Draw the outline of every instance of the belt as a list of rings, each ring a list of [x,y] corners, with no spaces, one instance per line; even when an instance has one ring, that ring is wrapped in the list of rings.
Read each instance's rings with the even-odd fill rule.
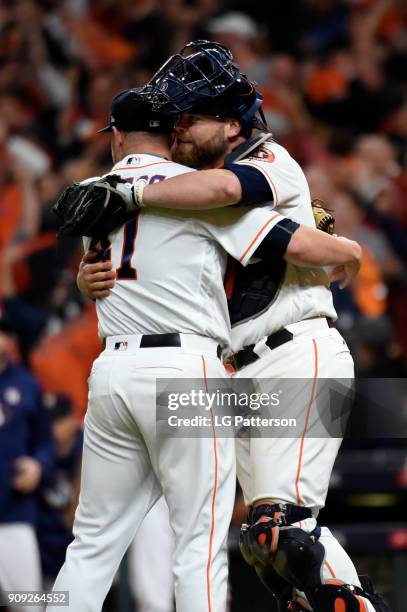
[[[257,361],[260,357],[254,350],[255,344],[252,344],[245,347],[236,353],[229,357],[226,361],[227,364],[232,366],[235,371],[239,370],[243,367]],[[265,343],[269,348],[271,350],[275,349],[292,340],[294,336],[292,332],[285,328],[283,328],[268,336]],[[326,316],[328,327],[335,327],[334,321]]]
[[[156,334],[142,335],[140,342],[140,348],[172,347],[181,347],[181,339],[179,333],[166,333],[164,334]]]
[[[140,348],[172,347],[181,347],[181,337],[179,333],[167,333],[165,334],[156,334],[142,335],[140,343]],[[217,347],[217,356],[220,360],[222,353],[222,349],[219,344]]]
[[[122,351],[132,347],[142,349],[148,348],[183,347],[191,348],[193,346],[204,349],[215,344],[215,342],[209,338],[199,336],[176,333],[165,333],[161,334],[126,335],[109,337],[103,341],[104,348],[108,347],[111,350],[118,351]],[[222,353],[222,349],[220,345],[216,345],[216,355],[220,360]]]
[[[255,343],[245,347],[230,357],[229,357],[227,361],[236,371],[247,365],[251,364],[259,359],[259,355],[254,352]],[[294,334],[287,329],[283,328],[268,336],[265,343],[269,348],[271,350],[275,349],[292,340]]]

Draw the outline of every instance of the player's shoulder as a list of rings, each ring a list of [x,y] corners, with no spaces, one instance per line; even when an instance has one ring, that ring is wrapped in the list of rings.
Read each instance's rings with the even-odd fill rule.
[[[141,154],[132,154],[127,156],[115,164],[109,174],[114,173],[127,173],[131,174],[142,170],[144,174],[158,174],[163,175],[167,178],[169,176],[174,176],[192,171],[192,169],[172,161],[164,156],[140,153]]]
[[[271,139],[264,142],[247,157],[236,163],[247,165],[254,165],[252,166],[260,165],[267,168],[278,165],[282,163],[289,164],[294,161],[294,160],[285,148],[272,139]]]

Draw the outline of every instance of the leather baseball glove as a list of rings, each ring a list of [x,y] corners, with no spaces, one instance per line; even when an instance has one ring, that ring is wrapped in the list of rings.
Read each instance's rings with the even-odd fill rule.
[[[64,235],[81,237],[86,236],[97,239],[107,235],[128,220],[137,207],[132,200],[132,186],[117,175],[111,175],[95,180],[82,183],[74,183],[66,188],[52,208],[53,212],[61,219],[62,223],[59,229],[58,236]]]
[[[316,228],[329,234],[332,235],[334,234],[335,219],[332,214],[328,211],[322,206],[323,202],[317,199],[311,201],[312,206],[312,210],[316,226]]]

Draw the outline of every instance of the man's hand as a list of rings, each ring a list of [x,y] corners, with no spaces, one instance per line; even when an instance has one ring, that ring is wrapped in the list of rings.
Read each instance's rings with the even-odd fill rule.
[[[100,254],[100,250],[90,250],[85,254],[80,264],[77,279],[77,286],[82,294],[93,300],[105,298],[110,295],[110,289],[114,287],[116,274],[112,269],[112,265],[111,261],[98,261]]]
[[[13,485],[16,490],[21,493],[28,494],[36,489],[41,479],[42,471],[41,464],[36,459],[26,456],[18,458],[15,462],[14,465],[16,471],[16,475],[13,481]]]
[[[357,275],[360,268],[360,262],[353,262],[337,266],[329,273],[330,283],[340,280],[339,288],[343,289],[350,285],[355,276]]]
[[[329,275],[331,283],[340,280],[339,288],[343,289],[350,285],[350,284],[354,278],[358,273],[361,265],[362,252],[359,246],[359,256],[353,260],[341,265],[335,266],[332,270]],[[339,240],[350,242],[347,238],[335,235],[335,238]]]

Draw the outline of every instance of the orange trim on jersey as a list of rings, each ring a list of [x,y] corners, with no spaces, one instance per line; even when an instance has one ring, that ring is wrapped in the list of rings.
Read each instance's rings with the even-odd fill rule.
[[[280,216],[280,214],[276,213],[268,220],[266,224],[262,227],[246,249],[243,254],[238,261],[242,262],[247,254],[250,250],[253,245],[268,226],[276,217]]]
[[[133,166],[129,165],[129,166],[113,168],[112,171],[125,170],[134,170],[148,167],[156,165],[167,164],[173,163],[175,162],[164,160],[159,162],[155,162],[141,166]],[[191,172],[193,171],[192,169]]]
[[[211,516],[211,525],[208,554],[208,559],[206,571],[207,592],[208,604],[208,611],[212,612],[211,599],[211,593],[210,570],[212,559],[213,540],[215,523],[215,504],[217,492],[218,476],[218,466],[217,443],[216,433],[214,425],[214,417],[212,409],[210,410],[211,416],[214,445],[215,474],[214,479],[214,485],[212,497]],[[206,364],[204,356],[201,355],[204,379],[205,391],[208,392],[206,369]]]
[[[311,397],[307,409],[304,429],[302,434],[301,441],[296,481],[295,485],[296,489],[297,505],[301,506],[302,502],[299,491],[299,482],[301,471],[303,450],[306,432],[307,432],[311,408],[314,401],[315,397],[316,384],[318,375],[318,353],[316,341],[317,340],[313,339],[314,355],[314,374],[312,390]]]
[[[225,276],[224,281],[224,287],[227,299],[229,299],[232,297],[235,280],[237,271],[236,266],[236,260],[229,256],[228,256],[227,260],[227,264]]]
[[[334,579],[336,578],[336,576],[330,564],[325,560],[325,562],[324,562],[328,569],[328,570]]]
[[[336,598],[334,602],[334,612],[346,612],[347,608],[345,601],[342,599]]]
[[[254,167],[260,171],[265,177],[266,179],[269,183],[272,189],[273,193],[275,206],[277,207],[279,203],[278,201],[278,197],[277,190],[273,181],[270,177],[261,166],[257,165],[255,162],[242,160],[243,161],[240,163],[245,163],[245,165],[250,165]]]

